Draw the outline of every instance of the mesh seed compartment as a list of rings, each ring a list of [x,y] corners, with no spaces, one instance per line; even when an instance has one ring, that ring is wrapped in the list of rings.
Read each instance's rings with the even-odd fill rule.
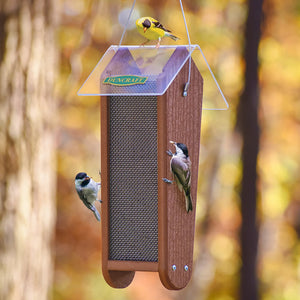
[[[109,122],[110,138],[109,172],[110,186],[109,193],[110,197],[109,208],[110,231],[109,248],[109,260],[115,260],[139,261],[152,262],[158,262],[158,216],[157,201],[158,197],[157,180],[157,153],[156,149],[157,139],[157,101],[155,96],[111,96],[109,103],[110,118]]]

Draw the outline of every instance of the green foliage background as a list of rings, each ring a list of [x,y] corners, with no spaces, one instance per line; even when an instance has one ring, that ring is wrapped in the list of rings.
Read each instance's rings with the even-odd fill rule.
[[[140,299],[180,299],[192,293],[194,299],[237,300],[239,277],[240,259],[239,230],[241,219],[239,208],[239,185],[241,174],[240,154],[241,140],[235,128],[236,108],[243,85],[244,63],[243,59],[244,25],[247,14],[247,4],[245,0],[196,0],[183,1],[192,43],[198,44],[202,47],[225,94],[230,103],[230,110],[224,112],[204,111],[201,144],[195,249],[195,261],[193,279],[186,289],[180,292],[171,292],[162,287],[157,274],[137,273],[131,286],[124,290],[114,290],[105,283],[101,273],[101,240],[100,225],[78,199],[73,184],[75,173],[85,170],[95,179],[99,180],[100,158],[100,108],[99,97],[78,97],[77,91],[108,47],[119,42],[123,28],[119,22],[119,16],[122,11],[131,7],[132,1],[61,0],[62,17],[57,39],[60,49],[60,73],[57,79],[57,92],[59,99],[58,154],[58,195],[57,226],[55,246],[55,277],[53,287],[53,300]],[[300,86],[300,4],[296,1],[265,0],[261,43],[259,47],[261,96],[260,103],[261,146],[259,156],[259,217],[257,221],[260,226],[259,251],[258,262],[261,300],[298,300],[300,293],[300,163],[300,106],[299,102]],[[160,20],[164,25],[181,38],[180,43],[187,44],[185,29],[178,0],[139,0],[136,5],[135,13],[140,16],[149,15]],[[143,40],[133,28],[126,33],[124,44],[141,44]],[[174,42],[163,40],[162,44]]]

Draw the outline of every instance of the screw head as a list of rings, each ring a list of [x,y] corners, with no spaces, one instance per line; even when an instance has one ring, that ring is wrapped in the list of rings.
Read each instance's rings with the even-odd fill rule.
[[[189,271],[187,270],[189,269],[187,265],[185,265],[184,268],[185,271]]]
[[[173,265],[172,268],[174,272],[176,269],[176,265]]]

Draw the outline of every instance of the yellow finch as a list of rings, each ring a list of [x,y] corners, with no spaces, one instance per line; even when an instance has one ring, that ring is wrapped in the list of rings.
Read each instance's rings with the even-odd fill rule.
[[[170,33],[171,31],[163,27],[163,25],[152,17],[143,17],[136,20],[136,25],[139,33],[147,39],[147,41],[142,44],[142,45],[146,43],[151,40],[156,40],[158,41],[156,47],[157,48],[159,48],[160,44],[161,38],[165,36],[169,37],[175,41],[179,39],[179,38]]]

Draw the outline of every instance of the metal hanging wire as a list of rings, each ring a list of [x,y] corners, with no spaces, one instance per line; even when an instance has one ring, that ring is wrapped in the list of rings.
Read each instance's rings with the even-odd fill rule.
[[[191,43],[188,28],[185,16],[183,7],[182,2],[183,1],[179,0],[182,14],[184,22],[188,40],[189,46],[190,57],[189,58],[189,68],[188,79],[184,87],[183,96],[187,96],[187,91],[190,83],[191,71]],[[119,42],[119,48],[121,45],[126,32],[130,19],[135,6],[136,0],[134,0],[130,12],[128,16],[128,18],[124,27],[122,35]]]
[[[122,42],[128,26],[133,10],[136,2],[136,0],[134,0],[134,1],[131,8],[130,12],[128,16],[128,18],[124,27],[122,35],[119,42],[119,47],[121,46]]]
[[[188,79],[184,87],[183,94],[184,97],[187,96],[187,93],[190,82],[191,74],[191,61],[192,57],[191,56],[192,52],[191,48],[191,42],[187,24],[183,7],[182,0],[179,0],[182,14],[184,22],[188,40],[189,46],[189,66]],[[217,80],[214,75],[206,58],[200,46],[198,44],[197,46],[199,49],[207,67],[217,87],[220,94],[221,95],[226,106],[226,108],[202,108],[205,110],[226,110],[230,107],[219,85]],[[120,47],[123,41],[130,19],[136,3],[136,0],[134,0],[129,14],[125,25],[123,31],[122,35],[119,42],[119,47]]]
[[[187,91],[190,83],[191,71],[191,43],[188,28],[185,16],[183,7],[182,2],[183,1],[179,0],[182,14],[184,22],[187,35],[189,46],[189,53],[190,51],[189,60],[189,67],[188,80],[185,85],[184,88],[183,92],[183,96],[186,97],[187,95]]]

